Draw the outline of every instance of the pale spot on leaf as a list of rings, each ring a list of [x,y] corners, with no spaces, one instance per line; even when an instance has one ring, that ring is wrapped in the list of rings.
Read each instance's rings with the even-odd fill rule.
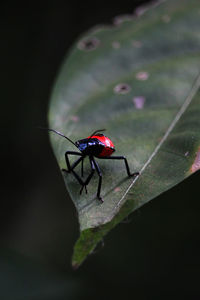
[[[167,15],[163,15],[162,18],[163,22],[165,23],[169,23],[171,21],[171,17],[170,16],[166,14]]]
[[[132,43],[133,47],[137,48],[141,48],[142,44],[140,41],[136,40],[135,39]]]
[[[120,192],[121,188],[120,190],[120,187],[116,187],[114,190],[115,193]]]
[[[130,92],[131,88],[128,84],[125,83],[121,83],[119,84],[114,87],[114,92],[118,94],[128,94],[126,93]]]
[[[113,20],[113,24],[116,25],[120,25],[124,22],[126,21],[130,21],[132,20],[132,16],[128,14],[124,14],[126,15],[122,15],[116,16]]]
[[[71,116],[70,119],[74,122],[78,122],[79,121],[79,117],[75,115]]]
[[[78,45],[77,46],[80,50],[89,51],[95,50],[98,46],[99,46],[100,42],[96,37],[89,37],[87,38],[82,39],[84,40],[79,41]]]
[[[136,75],[136,78],[139,80],[144,81],[148,79],[149,77],[149,76],[148,72],[144,71],[140,71],[142,72],[138,72]]]
[[[190,169],[191,173],[193,173],[200,169],[200,146],[198,150],[199,151],[197,151],[195,159],[193,164],[192,165]]]
[[[119,49],[121,46],[119,42],[118,41],[114,41],[113,43],[112,41],[112,47],[115,49]]]
[[[134,14],[138,17],[139,17],[145,13],[147,9],[147,6],[140,6],[136,8],[134,12]]]
[[[134,104],[136,109],[142,109],[144,106],[145,101],[145,97],[141,96],[137,96],[132,99],[132,100]]]

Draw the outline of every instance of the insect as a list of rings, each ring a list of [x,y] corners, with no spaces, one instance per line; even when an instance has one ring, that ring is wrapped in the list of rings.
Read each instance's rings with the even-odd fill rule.
[[[111,156],[114,151],[115,151],[115,147],[112,141],[102,133],[100,133],[106,129],[95,130],[89,137],[74,142],[66,136],[58,131],[51,129],[46,129],[51,131],[65,138],[69,141],[76,147],[78,148],[80,152],[72,151],[65,151],[65,157],[67,168],[61,170],[67,173],[72,173],[77,180],[81,186],[80,193],[81,194],[84,188],[87,194],[87,186],[92,178],[96,170],[99,178],[97,190],[97,198],[103,203],[103,198],[101,197],[102,175],[100,168],[95,158],[101,159],[118,160],[124,160],[126,170],[129,177],[134,176],[138,176],[140,172],[131,173],[127,160],[125,156]],[[83,178],[83,162],[86,157],[89,157],[90,165],[92,170],[84,182],[74,169],[82,162],[81,171],[81,175]],[[69,159],[69,155],[76,156],[80,156],[71,166]]]

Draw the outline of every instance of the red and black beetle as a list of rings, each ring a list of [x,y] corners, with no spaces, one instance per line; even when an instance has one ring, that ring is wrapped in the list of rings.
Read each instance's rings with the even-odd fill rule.
[[[68,169],[61,169],[65,172],[70,173],[70,171],[81,185],[80,195],[84,187],[87,194],[87,187],[96,169],[96,171],[99,177],[97,192],[97,198],[103,202],[103,200],[100,195],[101,190],[102,178],[102,174],[98,164],[94,158],[95,157],[99,159],[107,159],[124,160],[125,165],[128,176],[136,176],[140,174],[137,172],[131,174],[129,167],[126,157],[122,156],[111,156],[115,149],[113,142],[107,137],[100,132],[104,131],[106,129],[101,129],[94,132],[88,137],[84,139],[79,140],[75,143],[70,139],[61,133],[53,129],[47,129],[50,131],[54,132],[59,135],[65,138],[77,147],[81,152],[70,151],[66,151],[65,156],[66,164]],[[80,163],[82,163],[81,174],[83,178],[83,162],[86,156],[89,156],[89,159],[91,167],[91,171],[85,181],[74,171],[75,167]],[[80,156],[71,166],[68,157],[70,155]]]

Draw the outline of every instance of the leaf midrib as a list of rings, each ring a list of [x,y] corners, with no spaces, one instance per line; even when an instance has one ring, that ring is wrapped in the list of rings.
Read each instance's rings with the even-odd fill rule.
[[[189,93],[181,107],[175,117],[171,124],[154,150],[148,159],[139,172],[140,172],[140,176],[135,177],[130,185],[115,207],[114,208],[111,215],[105,219],[105,223],[109,222],[112,218],[119,210],[121,206],[124,201],[123,201],[128,193],[135,183],[145,170],[152,160],[168,137],[171,132],[174,128],[177,123],[188,107],[190,105],[200,86],[200,72],[195,80],[193,85]]]

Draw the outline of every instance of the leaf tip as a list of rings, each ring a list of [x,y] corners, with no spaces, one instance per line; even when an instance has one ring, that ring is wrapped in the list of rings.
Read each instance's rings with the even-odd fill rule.
[[[77,263],[78,262],[72,261],[72,268],[75,272],[79,267],[81,265]]]

